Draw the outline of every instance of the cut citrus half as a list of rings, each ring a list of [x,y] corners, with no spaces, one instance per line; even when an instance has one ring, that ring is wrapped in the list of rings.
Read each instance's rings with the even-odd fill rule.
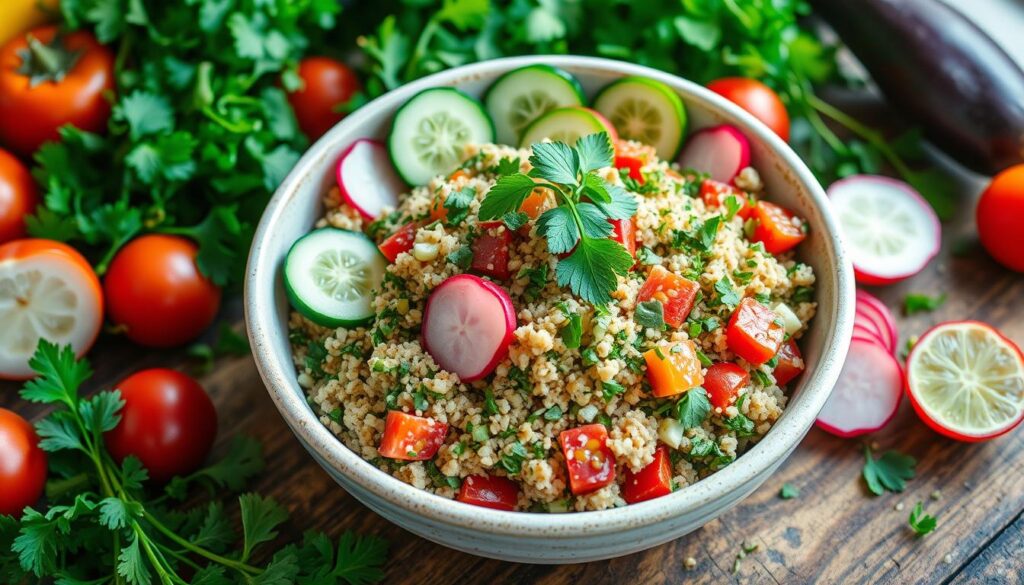
[[[941,323],[922,335],[908,357],[906,384],[907,393],[920,418],[936,432],[957,440],[972,442],[990,439],[1008,432],[1024,419],[1024,356],[1015,344],[989,325],[973,321]]]
[[[79,357],[91,347],[102,325],[103,305],[100,283],[88,262],[74,249],[59,242],[40,239],[23,239],[0,245],[0,321],[3,325],[0,337],[0,378],[18,380],[32,377],[32,371],[28,363],[42,337],[59,345],[70,344]]]

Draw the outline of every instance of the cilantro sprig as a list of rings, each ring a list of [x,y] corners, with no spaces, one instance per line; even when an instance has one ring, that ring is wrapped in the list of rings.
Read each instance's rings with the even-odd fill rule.
[[[537,220],[537,232],[546,238],[549,252],[558,255],[568,254],[557,262],[556,279],[559,286],[568,286],[573,293],[592,304],[600,306],[611,302],[611,292],[616,289],[618,276],[625,276],[633,263],[633,258],[621,243],[611,239],[612,225],[609,220],[629,219],[637,212],[637,199],[620,187],[604,180],[595,171],[613,165],[613,151],[609,135],[603,132],[581,137],[574,147],[562,142],[538,143],[533,145],[529,160],[533,168],[529,173],[514,172],[500,176],[481,204],[479,214],[481,220],[496,220],[518,212],[525,199],[538,188],[549,189],[556,195],[558,206],[544,212]]]
[[[131,455],[118,465],[106,450],[102,434],[118,426],[124,402],[118,390],[102,391],[86,398],[80,391],[92,373],[88,361],[76,359],[71,346],[60,347],[42,340],[29,363],[38,376],[26,383],[20,395],[26,400],[56,406],[54,411],[35,425],[42,449],[50,453],[51,476],[45,508],[26,508],[20,519],[0,515],[0,582],[19,583],[36,578],[65,583],[110,583],[134,585],[234,584],[339,583],[362,585],[382,580],[387,544],[382,540],[344,532],[336,544],[323,534],[308,532],[302,543],[287,545],[274,552],[265,550],[289,515],[276,501],[249,492],[238,497],[241,526],[240,535],[220,501],[201,503],[184,510],[167,504],[191,498],[191,487],[207,486],[210,493],[240,490],[264,466],[258,443],[250,439],[236,439],[225,458],[186,477],[173,478],[161,496],[145,485],[149,475],[139,460]],[[257,563],[254,559],[267,557],[269,562]]]

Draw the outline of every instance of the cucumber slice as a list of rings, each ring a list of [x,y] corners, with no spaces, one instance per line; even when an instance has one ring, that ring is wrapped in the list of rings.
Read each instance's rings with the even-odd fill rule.
[[[375,289],[379,289],[388,263],[372,240],[362,233],[328,227],[315,230],[296,241],[289,251],[284,263],[284,283],[288,297],[293,307],[303,315],[319,325],[330,327],[355,327],[369,322],[375,315],[371,303]]]
[[[659,157],[665,160],[673,159],[679,150],[685,135],[687,120],[684,104],[678,95],[670,88],[662,83],[643,77],[631,76],[617,80],[603,89],[594,100],[594,108],[609,119],[622,139],[635,140],[654,147]]]
[[[432,88],[421,91],[414,96],[396,112],[387,141],[388,151],[395,168],[403,180],[410,185],[422,185],[435,176],[453,170],[462,160],[464,148],[467,144],[480,144],[493,142],[495,138],[494,126],[479,101],[454,88]]]
[[[597,112],[588,108],[577,106],[569,106],[552,110],[543,115],[528,126],[519,142],[520,148],[525,148],[546,138],[555,141],[560,141],[572,145],[581,137],[586,135],[603,132],[608,133],[613,145],[617,139],[616,133],[611,123]]]
[[[502,144],[516,144],[526,127],[540,116],[555,108],[569,106],[583,106],[584,98],[580,83],[571,75],[563,70],[547,65],[539,64],[524,67],[507,72],[497,79],[489,88],[484,99],[487,110],[495,124],[497,141]]]

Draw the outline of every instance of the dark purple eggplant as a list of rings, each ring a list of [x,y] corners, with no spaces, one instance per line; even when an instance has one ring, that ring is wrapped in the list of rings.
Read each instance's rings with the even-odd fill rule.
[[[865,66],[890,103],[898,110],[921,127],[928,139],[965,166],[991,175],[1009,166],[1024,162],[1024,71],[984,32],[955,9],[937,0],[811,0],[812,7],[836,30],[842,40]]]

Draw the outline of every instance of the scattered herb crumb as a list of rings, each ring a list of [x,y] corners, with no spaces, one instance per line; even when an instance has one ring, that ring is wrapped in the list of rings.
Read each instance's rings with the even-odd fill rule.
[[[697,564],[697,562],[695,558],[691,556],[687,556],[684,561],[684,568],[687,570],[691,570],[695,568]]]
[[[909,526],[913,529],[917,536],[921,537],[926,535],[935,530],[937,523],[937,517],[924,513],[923,502],[918,502],[910,513],[908,520]]]
[[[799,497],[800,491],[797,487],[792,484],[787,482],[788,483],[784,483],[780,490],[779,495],[780,498],[785,500],[792,499]]]
[[[931,296],[924,294],[919,294],[913,293],[905,295],[904,302],[904,313],[909,316],[921,312],[928,312],[936,310],[946,302],[947,298],[946,292],[935,296]]]

